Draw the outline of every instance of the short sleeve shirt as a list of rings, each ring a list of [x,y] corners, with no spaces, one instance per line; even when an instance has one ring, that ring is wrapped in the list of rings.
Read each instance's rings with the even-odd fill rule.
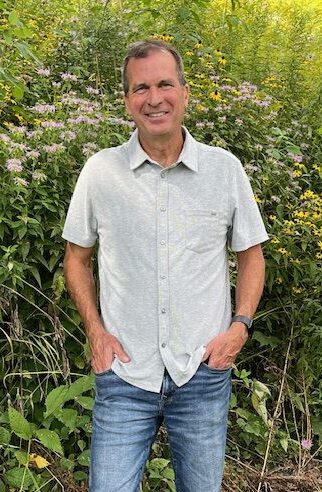
[[[239,160],[227,150],[198,143],[185,128],[185,142],[177,162],[166,168],[151,159],[140,146],[137,129],[126,144],[99,151],[87,161],[80,174],[70,204],[63,232],[63,238],[82,247],[91,247],[98,241],[98,258],[101,318],[105,328],[118,338],[131,359],[127,364],[114,358],[112,369],[120,378],[135,386],[154,392],[160,391],[165,367],[177,386],[181,386],[190,380],[200,365],[207,343],[218,334],[227,330],[231,320],[231,305],[228,260],[228,247],[237,252],[245,250],[268,239],[249,181]]]

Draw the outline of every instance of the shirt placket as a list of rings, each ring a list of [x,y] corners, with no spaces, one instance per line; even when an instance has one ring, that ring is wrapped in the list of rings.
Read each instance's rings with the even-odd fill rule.
[[[168,217],[168,191],[169,193],[168,182],[169,174],[167,170],[162,170],[159,175],[158,182],[158,193],[157,202],[158,206],[157,217],[158,221],[157,225],[158,235],[158,245],[157,249],[158,261],[158,298],[159,304],[158,308],[159,324],[159,347],[162,358],[165,363],[166,353],[168,348],[169,334],[170,311],[169,298],[169,277],[168,266],[169,244]]]

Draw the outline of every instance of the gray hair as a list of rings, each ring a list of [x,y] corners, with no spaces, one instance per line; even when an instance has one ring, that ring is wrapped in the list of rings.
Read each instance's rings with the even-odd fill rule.
[[[127,95],[129,88],[129,84],[127,74],[127,67],[130,59],[146,58],[151,51],[163,51],[171,53],[175,60],[180,85],[184,86],[186,82],[184,74],[184,68],[182,59],[178,51],[171,45],[163,41],[155,39],[150,40],[140,41],[131,44],[128,48],[128,50],[123,62],[122,71],[122,76],[123,90],[125,95]]]

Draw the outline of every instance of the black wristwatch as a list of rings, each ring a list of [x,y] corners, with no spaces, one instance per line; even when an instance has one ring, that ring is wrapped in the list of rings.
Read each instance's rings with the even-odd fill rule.
[[[246,326],[248,333],[249,338],[251,338],[253,334],[254,330],[253,325],[253,321],[252,319],[242,315],[234,315],[231,320],[231,324],[233,322],[240,322],[244,324]]]

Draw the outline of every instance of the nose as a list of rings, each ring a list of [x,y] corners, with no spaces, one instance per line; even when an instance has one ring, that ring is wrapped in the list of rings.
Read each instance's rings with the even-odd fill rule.
[[[147,102],[151,107],[157,107],[162,101],[162,96],[160,91],[159,88],[155,87],[150,87],[149,93],[148,97]]]

